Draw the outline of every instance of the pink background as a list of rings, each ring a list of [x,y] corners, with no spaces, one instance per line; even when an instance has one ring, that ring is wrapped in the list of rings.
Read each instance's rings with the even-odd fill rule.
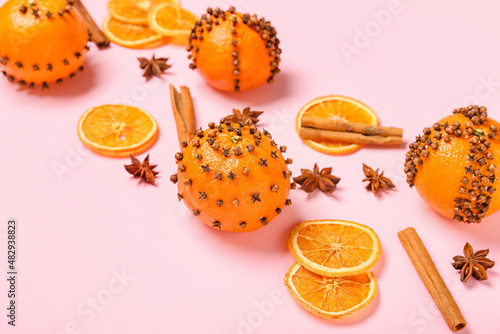
[[[350,156],[334,157],[315,152],[303,144],[294,131],[295,114],[306,102],[321,95],[338,94],[355,97],[375,109],[383,125],[404,127],[406,145],[424,128],[446,115],[456,106],[475,103],[487,106],[491,117],[499,119],[500,90],[498,1],[437,1],[297,1],[233,0],[211,1],[182,0],[182,5],[198,14],[210,6],[237,6],[239,11],[257,13],[272,21],[283,44],[282,72],[273,84],[242,94],[221,93],[207,86],[199,75],[188,69],[187,52],[181,47],[168,45],[157,50],[131,50],[114,45],[102,52],[93,47],[85,63],[86,70],[64,84],[45,91],[22,90],[4,80],[0,80],[1,206],[0,252],[2,271],[6,272],[6,219],[13,217],[19,220],[19,243],[18,326],[14,329],[6,325],[7,281],[0,279],[0,332],[30,334],[83,333],[87,334],[130,333],[381,333],[448,333],[448,329],[398,241],[397,231],[414,225],[470,324],[462,333],[496,333],[500,302],[500,267],[488,271],[489,281],[461,283],[450,262],[468,240],[476,249],[491,248],[491,259],[500,261],[500,213],[477,225],[467,225],[444,219],[429,209],[415,191],[407,187],[402,171],[406,147],[386,149],[366,148]],[[168,179],[175,170],[176,137],[167,84],[190,86],[200,126],[229,114],[232,107],[265,110],[261,124],[271,131],[278,143],[287,145],[295,176],[301,168],[333,166],[333,173],[343,179],[333,196],[295,191],[290,196],[294,204],[268,226],[250,234],[222,233],[203,226],[176,198],[176,188]],[[329,322],[308,313],[292,300],[281,279],[293,260],[285,245],[290,229],[303,220],[323,218],[347,219],[371,226],[380,236],[384,253],[374,269],[381,291],[371,306],[349,319]],[[161,173],[154,187],[131,178],[122,167],[129,160],[105,158],[82,149],[76,131],[77,120],[88,107],[112,103],[139,105],[157,117],[161,133],[158,143],[148,152]],[[396,183],[397,189],[377,197],[364,190],[362,163],[381,168]],[[161,80],[155,79],[146,85],[135,57],[155,55],[169,57],[173,67]],[[86,5],[99,23],[106,16],[106,1],[86,0]],[[65,165],[65,173],[58,176],[53,167]],[[348,45],[357,52],[347,56],[342,51]],[[127,276],[122,282],[115,280],[123,270]],[[95,312],[90,304],[97,299]],[[358,37],[365,30],[369,37]]]

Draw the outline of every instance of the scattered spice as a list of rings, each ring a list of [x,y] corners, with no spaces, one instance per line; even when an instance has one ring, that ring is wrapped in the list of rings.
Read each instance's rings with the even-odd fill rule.
[[[131,174],[135,177],[139,177],[146,181],[147,183],[151,184],[155,184],[155,176],[159,173],[153,170],[157,165],[149,165],[149,156],[148,154],[142,163],[136,158],[134,156],[130,155],[131,160],[132,164],[128,165],[124,165],[127,172]]]
[[[464,247],[463,252],[465,256],[458,255],[453,258],[454,262],[452,264],[454,268],[461,271],[460,278],[462,282],[466,282],[471,276],[478,280],[486,280],[487,278],[486,270],[492,268],[495,264],[495,262],[485,257],[489,254],[489,249],[481,250],[474,252],[472,246],[467,242]]]
[[[243,112],[237,109],[233,109],[233,114],[225,117],[221,119],[221,122],[232,122],[236,123],[241,122],[247,122],[245,121],[250,120],[254,123],[252,124],[257,124],[259,121],[258,117],[264,112],[260,111],[251,111],[250,107],[246,107],[248,108],[243,109]]]
[[[312,192],[317,188],[326,193],[332,193],[336,190],[336,186],[340,181],[341,179],[331,174],[332,170],[332,167],[324,168],[320,172],[316,162],[312,171],[307,169],[301,169],[302,175],[293,178],[294,181],[300,185],[301,185],[301,189],[308,193]]]
[[[363,171],[366,177],[363,182],[367,181],[370,183],[366,187],[367,190],[377,193],[381,190],[395,188],[395,186],[389,178],[385,177],[383,172],[379,174],[379,168],[375,171],[370,167],[364,164],[363,165]]]
[[[153,55],[152,59],[148,60],[147,58],[142,57],[138,58],[140,64],[140,68],[144,70],[143,76],[148,80],[154,76],[159,77],[168,69],[172,66],[167,64],[168,58],[155,58],[155,55]]]

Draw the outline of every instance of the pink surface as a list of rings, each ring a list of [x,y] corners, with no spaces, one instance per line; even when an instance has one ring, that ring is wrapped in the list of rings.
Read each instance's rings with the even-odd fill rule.
[[[479,225],[467,225],[444,219],[427,207],[414,191],[407,187],[402,170],[406,147],[388,149],[366,148],[350,156],[334,157],[321,154],[304,146],[294,131],[294,116],[306,102],[321,95],[338,94],[355,97],[376,110],[383,125],[404,127],[406,144],[424,128],[450,112],[455,106],[473,103],[486,105],[492,118],[500,119],[500,84],[498,35],[500,6],[494,0],[471,4],[465,1],[288,1],[240,0],[206,1],[183,0],[181,5],[199,14],[208,6],[236,5],[240,12],[257,12],[274,23],[283,45],[282,72],[273,84],[242,94],[221,93],[207,86],[199,75],[188,69],[187,53],[182,47],[166,46],[156,50],[131,50],[114,45],[104,52],[92,47],[85,64],[86,70],[69,82],[46,91],[21,90],[2,79],[0,83],[1,200],[0,259],[5,270],[6,220],[13,217],[19,220],[19,273],[18,326],[14,329],[6,325],[7,281],[0,279],[0,332],[31,334],[81,333],[92,334],[125,333],[383,333],[448,333],[448,329],[398,241],[397,232],[408,226],[415,226],[469,323],[463,333],[498,333],[497,317],[500,306],[500,275],[497,266],[488,272],[489,281],[461,283],[450,262],[468,240],[476,249],[491,248],[491,258],[500,262],[500,214],[490,217]],[[265,110],[261,124],[270,130],[278,143],[287,145],[295,176],[301,168],[333,166],[333,173],[343,179],[333,196],[295,191],[290,194],[294,204],[268,226],[250,234],[220,233],[201,224],[176,198],[176,187],[169,182],[169,175],[175,171],[176,136],[168,92],[168,83],[190,86],[200,125],[227,115],[233,107]],[[281,279],[293,260],[285,245],[291,228],[302,220],[336,217],[369,225],[379,234],[383,248],[382,258],[374,269],[381,291],[371,306],[353,317],[338,321],[327,321],[310,314],[293,301]],[[150,186],[132,179],[122,168],[128,159],[110,159],[82,150],[76,131],[77,120],[88,107],[112,103],[139,105],[157,117],[161,133],[158,143],[148,152],[161,173],[156,186]],[[396,183],[397,190],[378,197],[364,190],[362,163],[381,168]],[[170,58],[173,67],[162,80],[154,79],[145,85],[136,57],[154,54]],[[106,15],[106,1],[85,0],[88,8],[100,23]],[[53,168],[67,166],[64,174],[58,175]],[[369,37],[360,37],[360,31],[368,31]]]

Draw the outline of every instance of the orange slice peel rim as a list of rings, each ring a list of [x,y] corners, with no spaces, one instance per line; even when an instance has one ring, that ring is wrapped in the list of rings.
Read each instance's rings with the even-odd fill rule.
[[[117,8],[120,6],[118,5],[122,5],[126,3],[131,4],[135,4],[137,2],[132,1],[112,0],[107,2],[106,6],[109,13],[112,17],[124,23],[140,25],[147,24],[147,18],[145,17],[133,17],[133,18],[125,16],[118,12],[121,8]],[[140,7],[137,4],[136,7]],[[138,1],[137,1],[138,4],[140,2]]]
[[[191,32],[191,27],[199,18],[195,15],[189,11],[185,9],[171,4],[165,3],[158,3],[151,9],[148,15],[148,22],[151,29],[157,33],[167,37],[188,36]],[[177,8],[178,10],[177,25],[175,29],[169,29],[162,26],[158,23],[157,18],[158,13],[163,9],[168,7]],[[185,22],[186,16],[189,16],[190,22]],[[192,22],[194,18],[196,18],[196,21]]]
[[[378,293],[378,286],[374,274],[371,272],[366,272],[356,276],[338,277],[332,278],[323,276],[322,279],[330,279],[334,284],[325,284],[321,289],[327,289],[323,302],[325,302],[329,296],[328,289],[332,289],[340,286],[341,290],[343,282],[349,284],[349,281],[356,283],[351,279],[362,277],[362,275],[366,275],[366,277],[369,281],[369,293],[362,301],[347,309],[337,312],[330,312],[314,306],[301,295],[306,293],[301,294],[298,290],[296,285],[293,281],[294,276],[299,269],[306,270],[297,262],[289,267],[284,277],[284,283],[292,296],[297,302],[301,306],[308,311],[323,318],[330,319],[341,319],[352,315],[363,309],[372,303]],[[337,297],[337,302],[340,307],[340,302]],[[318,276],[318,274],[311,273],[314,275]],[[359,296],[355,296],[360,300]],[[333,286],[331,288],[327,285]],[[321,288],[316,288],[316,290]]]
[[[146,111],[140,108],[131,106],[119,105],[103,105],[90,108],[79,118],[77,129],[79,138],[84,144],[88,148],[94,152],[104,156],[120,158],[123,157],[129,157],[131,154],[136,155],[146,151],[155,144],[159,135],[158,126],[154,117]],[[140,141],[132,145],[123,147],[105,146],[89,139],[84,128],[85,123],[91,113],[95,112],[96,110],[108,107],[118,107],[132,108],[140,112],[148,118],[152,122],[152,126],[150,130]]]
[[[381,245],[380,240],[375,232],[369,227],[365,225],[353,222],[342,220],[313,220],[311,221],[304,221],[295,227],[290,234],[288,243],[289,249],[296,261],[311,272],[321,275],[331,277],[337,277],[357,275],[365,272],[372,268],[380,258],[381,252]],[[354,227],[367,234],[373,242],[366,247],[371,247],[371,253],[369,258],[355,266],[339,268],[333,268],[313,261],[304,255],[304,251],[311,252],[311,250],[304,250],[300,248],[297,240],[301,231],[306,227],[312,225],[331,225],[336,224],[344,226],[349,226]],[[329,257],[337,250],[339,259],[346,256],[344,255],[340,256],[340,248],[347,248],[347,246],[339,245],[337,241],[341,240],[338,238],[336,243],[330,239],[331,245],[331,249],[336,249],[330,253]],[[355,249],[360,247],[353,247],[349,246],[349,248]],[[359,236],[363,235],[360,232]],[[344,251],[344,253],[349,253]]]
[[[165,3],[173,5],[179,7],[179,2],[176,0],[109,0],[107,3],[107,7],[109,14],[119,21],[126,23],[138,25],[148,25],[148,15],[152,8],[156,5],[160,3]]]
[[[110,23],[113,19],[118,23],[124,25],[134,26],[139,28],[150,29],[153,31],[149,26],[143,25],[136,25],[122,22],[109,15],[103,20],[103,31],[108,38],[114,43],[121,46],[133,48],[139,48],[143,47],[150,48],[150,45],[155,45],[158,47],[169,42],[166,39],[162,45],[162,40],[164,40],[164,36],[156,33],[155,35],[141,39],[133,40],[125,40],[118,37],[110,28]],[[157,45],[154,43],[160,43]]]

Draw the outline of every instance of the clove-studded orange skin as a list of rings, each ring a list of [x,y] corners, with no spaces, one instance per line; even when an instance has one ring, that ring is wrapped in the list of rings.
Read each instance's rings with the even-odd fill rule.
[[[417,141],[411,144],[407,157],[405,168],[410,186],[414,185],[424,201],[443,216],[470,223],[479,223],[484,218],[500,210],[500,182],[497,170],[500,166],[500,133],[500,124],[494,120],[486,117],[484,121],[478,122],[478,116],[473,120],[461,113],[477,110],[483,110],[486,114],[486,108],[474,106],[454,110],[454,115],[446,117],[431,127],[424,129],[424,134],[417,137]],[[448,124],[447,129],[442,125]],[[459,129],[453,126],[459,125]],[[435,137],[440,134],[440,138]]]
[[[275,28],[271,26],[270,22],[262,18],[258,19],[256,15],[242,14],[235,11],[233,6],[227,11],[222,11],[218,8],[214,9],[210,8],[193,27],[189,40],[189,45],[187,49],[191,54],[187,57],[192,60],[191,69],[196,69],[203,78],[212,86],[220,90],[229,92],[250,90],[262,85],[267,82],[272,83],[275,75],[280,72],[279,66],[281,51]]]
[[[11,82],[17,81],[21,85],[27,85],[32,87],[36,84],[42,84],[45,89],[48,83],[59,81],[67,77],[75,75],[78,70],[83,70],[82,66],[87,52],[88,32],[85,22],[79,13],[65,0],[34,0],[32,7],[29,0],[9,0],[0,9],[0,68]]]
[[[173,181],[178,183],[179,199],[184,201],[187,207],[206,224],[212,228],[234,232],[250,232],[268,224],[280,213],[285,205],[290,205],[291,201],[287,199],[291,187],[290,180],[291,173],[286,164],[291,163],[290,159],[285,160],[282,155],[286,148],[277,146],[271,138],[269,134],[265,135],[260,132],[249,122],[248,124],[228,123],[217,126],[210,124],[211,128],[204,131],[198,130],[197,135],[185,148],[182,153],[176,153],[178,166],[177,173],[172,176]],[[237,128],[241,129],[241,137],[237,133]]]

